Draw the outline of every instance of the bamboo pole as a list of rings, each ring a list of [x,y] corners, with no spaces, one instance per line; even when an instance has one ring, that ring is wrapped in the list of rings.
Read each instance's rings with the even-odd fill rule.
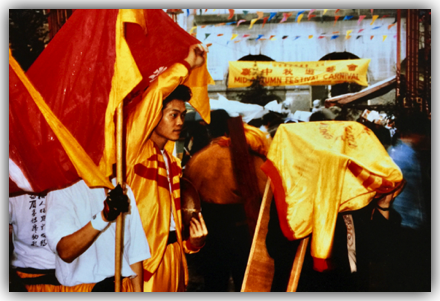
[[[270,185],[271,181],[269,177],[267,180],[258,218],[253,238],[247,265],[242,285],[241,292],[270,292],[271,283],[273,276],[273,259],[269,256],[265,247],[265,240],[267,232],[267,227],[269,216],[270,206],[273,194]]]
[[[118,106],[117,110],[116,145],[117,147],[116,152],[117,158],[116,171],[117,183],[121,185],[124,189],[123,180],[123,101]],[[116,226],[115,249],[115,292],[121,292],[121,279],[122,239],[123,215],[120,213],[116,220]]]
[[[289,280],[289,282],[287,288],[287,292],[296,292],[302,268],[307,247],[309,241],[309,237],[304,237],[301,241],[296,253]]]

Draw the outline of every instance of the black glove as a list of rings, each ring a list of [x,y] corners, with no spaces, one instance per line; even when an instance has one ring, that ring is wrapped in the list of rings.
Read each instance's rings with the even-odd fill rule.
[[[123,192],[122,188],[119,183],[115,189],[111,190],[108,195],[104,203],[104,211],[103,209],[104,216],[107,221],[113,221],[117,218],[120,213],[128,212],[129,206],[128,198]]]

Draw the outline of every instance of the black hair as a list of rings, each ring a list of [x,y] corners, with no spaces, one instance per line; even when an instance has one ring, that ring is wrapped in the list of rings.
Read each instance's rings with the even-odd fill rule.
[[[192,96],[192,93],[190,88],[184,85],[180,85],[176,87],[176,88],[170,95],[163,100],[163,104],[162,111],[167,105],[167,104],[173,100],[180,100],[186,102],[190,100]]]
[[[230,117],[228,113],[225,110],[221,109],[217,109],[219,110],[215,110],[211,111],[211,122],[208,126],[209,131],[211,138],[214,138],[226,135],[230,134],[229,133],[228,123],[227,122]]]

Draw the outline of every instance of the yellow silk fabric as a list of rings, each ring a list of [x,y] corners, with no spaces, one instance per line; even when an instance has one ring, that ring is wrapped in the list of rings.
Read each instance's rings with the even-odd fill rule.
[[[181,262],[182,262],[182,250],[178,242],[176,242],[167,246],[161,262],[156,272],[149,280],[144,282],[144,292],[185,292],[185,274],[184,267]]]
[[[105,149],[99,167],[104,174],[108,176],[112,174],[112,164],[116,163],[116,150],[114,117],[115,111],[118,106],[123,100],[137,85],[142,80],[142,76],[131,53],[124,36],[124,23],[135,23],[141,26],[145,33],[149,30],[145,25],[144,9],[120,9],[117,19],[116,26],[116,54],[115,69],[112,81],[112,88],[109,97],[109,103],[106,111],[105,128]],[[136,131],[145,128],[136,138],[137,142],[143,144],[160,119],[160,115],[162,104],[162,99],[169,95],[177,85],[166,83],[166,75],[159,77],[155,82],[154,81],[143,95],[148,95],[150,91],[160,87],[160,94],[150,95],[142,101],[147,105],[141,107],[139,111],[141,117],[137,118]],[[207,84],[215,84],[209,73],[205,61],[204,65],[191,71],[189,76],[185,70],[180,82],[191,88],[193,95],[190,103],[206,122],[210,123],[210,110],[207,89]],[[173,67],[171,67],[163,73],[169,74]],[[135,157],[138,154],[131,154]],[[187,69],[181,65],[181,68]],[[150,115],[142,115],[146,113]]]
[[[329,258],[333,241],[335,224],[338,212],[359,209],[367,205],[377,193],[383,193],[395,189],[403,180],[402,174],[399,168],[393,161],[377,138],[371,130],[357,122],[328,121],[324,122],[312,122],[280,125],[270,147],[268,155],[268,162],[262,168],[271,179],[281,226],[284,234],[288,239],[298,239],[306,236],[313,232],[311,251],[313,257],[324,259]],[[362,172],[353,175],[352,165]]]
[[[180,84],[187,84],[193,92],[193,96],[190,102],[206,122],[210,122],[209,103],[206,85],[212,80],[208,73],[203,71],[207,65],[192,70],[188,79],[188,69],[178,62],[162,73],[158,77],[143,94],[142,99],[129,113],[126,120],[126,127],[127,131],[126,144],[127,183],[133,190],[143,226],[150,247],[151,257],[143,263],[144,269],[153,275],[159,266],[165,253],[167,240],[170,227],[170,214],[172,209],[176,226],[177,240],[185,252],[189,253],[193,252],[186,247],[186,243],[182,242],[181,232],[182,226],[180,207],[180,161],[172,156],[169,151],[173,142],[168,142],[165,148],[168,152],[172,174],[170,175],[173,192],[171,198],[168,186],[158,184],[158,176],[166,177],[166,171],[164,167],[162,155],[157,147],[149,138],[152,132],[161,119],[162,113],[162,101]],[[147,178],[135,172],[136,167],[141,165],[155,172],[155,176]],[[185,284],[188,278],[185,257],[182,251],[182,263],[185,274]]]

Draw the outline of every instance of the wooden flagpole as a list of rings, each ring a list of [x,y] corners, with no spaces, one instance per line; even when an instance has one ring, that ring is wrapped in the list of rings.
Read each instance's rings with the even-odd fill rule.
[[[287,292],[296,292],[302,268],[307,247],[309,240],[309,236],[302,239],[299,246],[298,246],[291,272],[287,288]]]
[[[117,183],[121,185],[124,189],[125,187],[123,180],[123,101],[118,106],[117,110],[116,143],[117,148],[116,151],[117,158],[116,171]],[[116,226],[115,249],[115,292],[121,292],[121,281],[122,249],[122,237],[123,219],[123,215],[120,213],[116,220]]]

